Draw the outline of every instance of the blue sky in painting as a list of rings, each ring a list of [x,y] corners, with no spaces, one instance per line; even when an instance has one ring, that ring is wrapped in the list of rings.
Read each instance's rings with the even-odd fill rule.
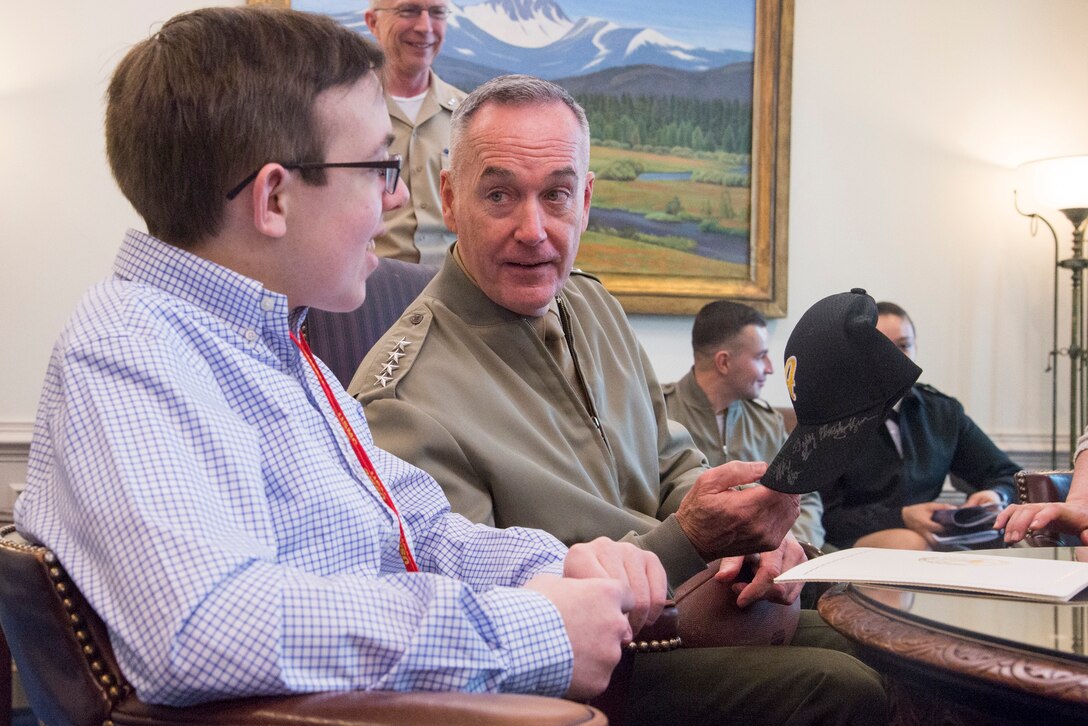
[[[584,16],[605,18],[623,26],[648,27],[656,29],[675,40],[699,47],[715,50],[729,49],[747,51],[753,50],[754,0],[687,0],[679,6],[657,0],[556,0],[564,12],[573,19]],[[293,0],[292,6],[302,10],[334,13],[360,9],[366,6],[368,0]],[[452,0],[458,4],[464,6],[477,4],[476,0]]]
[[[652,27],[675,40],[711,50],[727,49],[749,51],[753,50],[754,0],[689,0],[675,4],[660,1],[604,0],[556,0],[564,12],[573,19],[583,16],[603,17],[622,25]]]

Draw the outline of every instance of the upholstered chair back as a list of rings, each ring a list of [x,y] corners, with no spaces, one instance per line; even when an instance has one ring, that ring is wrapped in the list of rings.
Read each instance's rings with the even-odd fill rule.
[[[108,721],[114,704],[131,691],[115,662],[103,624],[89,608],[53,554],[46,548],[29,544],[9,526],[0,532],[0,620],[30,704],[39,719],[49,725],[76,724],[102,724]]]
[[[364,356],[377,341],[399,318],[437,272],[433,267],[383,258],[374,272],[367,280],[366,301],[357,309],[349,313],[332,313],[311,308],[306,323],[306,335],[313,352],[323,360],[345,387],[349,384]]]

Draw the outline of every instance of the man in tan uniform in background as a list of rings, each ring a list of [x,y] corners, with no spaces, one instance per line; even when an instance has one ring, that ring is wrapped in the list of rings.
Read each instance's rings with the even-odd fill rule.
[[[570,271],[587,222],[594,176],[588,171],[589,131],[583,111],[564,90],[553,84],[520,75],[491,80],[472,93],[454,115],[451,140],[452,164],[441,180],[445,220],[459,238],[436,277],[365,359],[349,388],[363,403],[377,442],[406,460],[429,467],[459,513],[502,527],[533,523],[570,543],[601,536],[628,540],[658,554],[674,587],[719,557],[762,552],[752,584],[736,584],[742,606],[762,598],[790,602],[800,588],[773,585],[773,576],[804,557],[788,529],[798,514],[798,498],[765,488],[733,489],[758,479],[766,465],[735,462],[710,470],[683,428],[668,421],[657,379],[618,302],[593,277]],[[877,675],[844,652],[793,646],[684,649],[636,657],[627,711],[633,723],[879,723],[884,721],[885,698]],[[740,567],[739,558],[731,558],[718,574],[730,580]]]
[[[769,357],[766,319],[753,308],[736,302],[721,300],[706,304],[696,315],[692,328],[693,367],[681,380],[662,386],[669,417],[685,426],[712,467],[731,461],[772,461],[787,437],[783,417],[759,396],[766,379],[774,371]],[[801,513],[791,529],[796,538],[821,548],[824,543],[824,531],[821,519],[823,508],[818,492],[808,492],[800,497]]]
[[[450,10],[447,0],[373,0],[364,16],[369,29],[387,56],[382,79],[395,139],[389,151],[402,157],[401,178],[410,190],[409,202],[384,216],[386,232],[376,238],[378,256],[439,265],[446,249],[455,239],[443,222],[439,190],[439,174],[447,165],[451,113],[466,94],[442,81],[431,68],[443,42]]]

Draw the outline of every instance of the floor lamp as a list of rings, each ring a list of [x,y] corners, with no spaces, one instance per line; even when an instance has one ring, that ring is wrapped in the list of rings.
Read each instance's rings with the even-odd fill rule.
[[[1070,361],[1069,382],[1069,455],[1074,456],[1077,440],[1088,423],[1088,358],[1084,301],[1084,269],[1088,266],[1083,247],[1088,208],[1088,156],[1071,156],[1038,160],[1024,164],[1018,169],[1017,211],[1031,218],[1033,223],[1040,220],[1049,228],[1054,238],[1055,250],[1053,305],[1053,338],[1048,371],[1052,372],[1052,466],[1057,466],[1057,416],[1058,382],[1057,360],[1060,355],[1067,355]],[[1068,347],[1058,348],[1058,272],[1061,268],[1071,272],[1071,326]],[[1057,210],[1067,218],[1073,227],[1072,256],[1061,260],[1057,233],[1043,214],[1046,210]],[[1021,210],[1020,201],[1028,201],[1038,211],[1026,212]]]

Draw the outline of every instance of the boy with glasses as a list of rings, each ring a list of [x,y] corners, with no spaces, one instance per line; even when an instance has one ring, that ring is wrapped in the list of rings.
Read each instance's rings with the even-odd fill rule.
[[[322,15],[244,7],[204,9],[177,16],[125,55],[108,86],[106,120],[107,154],[118,185],[146,222],[149,233],[128,231],[110,277],[87,293],[54,347],[42,394],[28,466],[28,485],[14,512],[20,533],[53,549],[107,627],[122,671],[144,701],[178,706],[233,697],[351,689],[513,691],[587,698],[604,689],[626,638],[660,612],[665,596],[665,575],[656,559],[603,541],[569,551],[542,531],[478,527],[455,515],[432,477],[376,447],[361,411],[298,334],[309,306],[348,312],[363,302],[382,214],[406,201],[389,148],[392,136],[378,79],[382,53],[358,35]]]

